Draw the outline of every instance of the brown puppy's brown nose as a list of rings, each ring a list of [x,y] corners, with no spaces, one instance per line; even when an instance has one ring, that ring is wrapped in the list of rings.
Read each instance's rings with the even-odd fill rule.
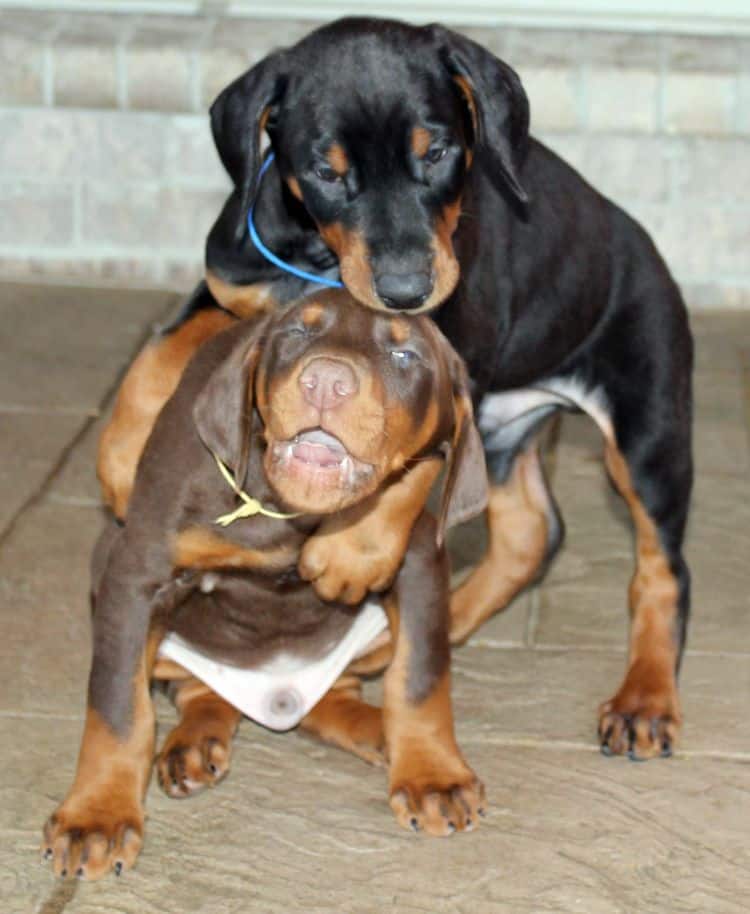
[[[358,392],[359,384],[355,373],[345,362],[330,358],[320,357],[310,362],[299,377],[299,383],[306,401],[321,411],[336,408]]]

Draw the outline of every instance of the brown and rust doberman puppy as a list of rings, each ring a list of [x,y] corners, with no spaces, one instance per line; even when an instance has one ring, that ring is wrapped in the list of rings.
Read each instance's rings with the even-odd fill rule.
[[[157,762],[161,782],[171,796],[184,795],[213,782],[226,773],[232,737],[241,713],[179,665],[158,655],[163,639],[178,637],[207,656],[232,668],[268,669],[281,653],[309,660],[328,655],[356,623],[360,611],[340,601],[324,601],[296,571],[302,547],[324,517],[366,514],[413,472],[434,482],[445,464],[441,507],[435,520],[420,501],[406,515],[408,548],[394,582],[381,597],[391,637],[369,644],[354,671],[387,666],[383,712],[360,701],[357,678],[344,675],[302,721],[304,728],[369,760],[388,759],[390,803],[400,824],[440,835],[473,827],[482,811],[484,789],[455,744],[450,697],[448,564],[442,538],[447,527],[481,511],[487,503],[486,473],[463,364],[429,318],[389,316],[356,304],[344,290],[317,294],[274,314],[236,323],[205,344],[189,364],[178,387],[159,416],[140,463],[126,523],[107,527],[95,551],[92,576],[94,647],[85,727],[76,776],[70,792],[45,826],[43,852],[59,875],[91,879],[132,866],[140,849],[143,830],[143,802],[153,760],[154,714],[148,688],[152,678],[170,680],[181,720],[166,741]],[[244,516],[237,508],[238,493],[256,499],[268,516]]]

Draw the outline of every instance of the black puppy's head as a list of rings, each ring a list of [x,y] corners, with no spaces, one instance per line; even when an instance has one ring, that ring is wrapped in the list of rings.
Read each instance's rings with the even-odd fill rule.
[[[338,255],[344,284],[360,302],[378,310],[427,311],[441,304],[453,291],[460,272],[451,240],[461,213],[462,195],[469,167],[482,167],[501,192],[525,204],[526,196],[518,176],[528,136],[528,102],[515,72],[479,45],[440,26],[418,28],[389,20],[345,19],[318,30],[292,48],[272,54],[223,91],[211,109],[216,147],[242,198],[236,237],[245,233],[245,220],[255,190],[260,162],[260,138],[264,129],[270,137],[280,173],[290,193],[303,203],[329,247]]]

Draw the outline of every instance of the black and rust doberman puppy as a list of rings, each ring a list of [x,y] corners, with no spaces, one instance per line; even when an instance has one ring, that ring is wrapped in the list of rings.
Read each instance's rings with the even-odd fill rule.
[[[598,712],[599,741],[605,754],[668,755],[682,721],[676,679],[685,639],[689,602],[689,574],[681,552],[692,483],[691,436],[692,341],[681,295],[646,231],[530,135],[528,99],[514,70],[472,41],[437,25],[422,28],[376,19],[346,19],[317,30],[298,44],[270,55],[222,92],[211,110],[215,143],[235,187],[207,241],[207,274],[180,326],[143,352],[123,387],[114,420],[102,440],[99,470],[109,502],[123,515],[137,456],[164,394],[159,385],[174,384],[189,351],[231,313],[245,315],[302,294],[309,287],[271,264],[248,237],[247,219],[252,200],[258,234],[273,252],[295,265],[341,278],[355,297],[375,310],[429,311],[468,365],[491,478],[488,553],[452,599],[453,641],[462,640],[538,575],[561,542],[562,527],[539,460],[539,432],[544,422],[558,410],[580,410],[591,416],[602,432],[608,474],[630,508],[635,528],[636,567],[630,590],[631,629],[628,668],[622,684]],[[322,593],[359,593],[371,584],[367,568],[353,562],[346,537],[309,543],[300,568]],[[400,549],[370,536],[378,576],[399,559]],[[275,157],[257,190],[263,131],[267,134]],[[399,512],[391,503],[368,519],[379,534]]]
[[[446,463],[442,505],[436,521],[420,503],[402,566],[382,599],[391,635],[389,644],[366,643],[355,670],[372,669],[387,663],[383,712],[360,701],[356,678],[344,676],[301,723],[309,730],[372,761],[381,754],[388,761],[391,805],[401,825],[441,835],[473,827],[482,811],[483,787],[458,751],[453,734],[449,676],[449,576],[442,532],[453,524],[484,509],[488,492],[481,444],[473,419],[465,367],[430,319],[384,315],[355,303],[346,291],[326,291],[268,316],[239,322],[201,347],[158,419],[141,460],[125,526],[110,525],[97,547],[93,564],[94,646],[85,729],[75,781],[67,797],[46,825],[44,851],[58,874],[94,878],[132,865],[142,842],[144,796],[153,759],[154,717],[149,691],[150,678],[171,679],[182,720],[163,748],[157,765],[164,788],[172,795],[184,795],[219,778],[226,771],[231,739],[241,713],[172,661],[155,658],[165,634],[233,668],[271,669],[281,654],[305,662],[328,656],[357,622],[358,611],[343,603],[325,602],[295,573],[301,548],[326,514],[340,518],[344,507],[367,512],[388,489],[399,488],[406,473],[417,473],[433,483]],[[267,516],[234,511],[239,491],[259,502]]]

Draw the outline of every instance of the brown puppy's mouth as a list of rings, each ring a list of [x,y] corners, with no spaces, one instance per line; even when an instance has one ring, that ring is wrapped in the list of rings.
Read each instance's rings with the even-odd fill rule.
[[[319,510],[327,510],[330,498],[336,493],[346,500],[372,484],[375,477],[375,467],[351,454],[340,439],[319,427],[297,433],[293,438],[272,442],[269,449],[268,471],[273,485],[293,504],[304,505],[307,510],[314,510],[319,501]]]
[[[336,437],[320,428],[316,428],[299,434],[290,442],[281,443],[275,447],[287,446],[289,450],[289,458],[306,464],[313,468],[330,469],[343,467],[344,463],[350,455],[341,441]]]

